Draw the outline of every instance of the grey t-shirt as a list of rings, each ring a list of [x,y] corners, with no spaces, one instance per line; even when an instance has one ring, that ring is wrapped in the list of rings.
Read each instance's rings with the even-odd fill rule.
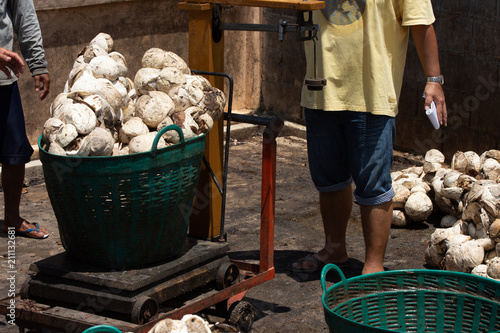
[[[15,32],[24,59],[32,75],[36,75],[48,73],[47,66],[40,27],[34,5],[33,0],[0,0],[0,47],[13,51],[14,35]],[[12,83],[18,79],[13,74],[10,80],[6,74],[0,71],[0,85],[7,85]]]

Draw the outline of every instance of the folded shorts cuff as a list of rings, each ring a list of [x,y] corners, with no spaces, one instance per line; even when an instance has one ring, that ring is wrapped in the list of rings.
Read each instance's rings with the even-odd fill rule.
[[[29,163],[31,159],[31,155],[29,156],[8,156],[0,158],[0,164],[7,165],[21,165]]]
[[[320,192],[332,192],[339,191],[344,189],[352,183],[353,181],[352,177],[340,183],[333,185],[321,187],[320,186],[316,186],[316,189]]]
[[[354,194],[356,201],[359,205],[368,206],[372,206],[382,204],[390,201],[395,195],[394,189],[391,187],[392,188],[388,191],[382,194],[372,198],[364,198],[357,196],[354,192]]]

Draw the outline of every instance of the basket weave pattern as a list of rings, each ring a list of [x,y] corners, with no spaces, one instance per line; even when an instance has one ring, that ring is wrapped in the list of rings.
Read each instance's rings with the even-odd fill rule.
[[[56,216],[63,246],[71,256],[93,265],[107,268],[118,269],[147,264],[171,258],[180,253],[186,237],[196,185],[199,177],[203,152],[205,148],[205,135],[175,145],[149,152],[122,156],[100,157],[70,157],[53,155],[48,153],[40,147],[40,153],[48,194]]]
[[[383,272],[347,279],[342,276],[342,280],[324,292],[323,298],[325,318],[331,332],[495,332],[500,330],[500,283],[493,280],[464,273],[430,270],[403,270]],[[328,270],[323,270],[325,277]]]

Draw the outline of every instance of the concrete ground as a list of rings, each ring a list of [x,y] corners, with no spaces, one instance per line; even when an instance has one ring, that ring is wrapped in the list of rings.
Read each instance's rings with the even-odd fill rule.
[[[276,272],[275,278],[250,289],[244,298],[255,307],[256,316],[251,332],[327,332],[328,328],[325,322],[321,300],[320,273],[296,274],[285,269],[288,263],[321,248],[323,242],[321,221],[318,206],[318,197],[309,176],[304,127],[287,123],[278,139],[277,174],[275,210],[276,217],[275,226],[274,261]],[[233,127],[229,157],[228,190],[226,210],[226,230],[230,247],[229,256],[234,259],[259,260],[260,190],[262,139],[255,126],[238,125]],[[61,243],[56,220],[43,181],[38,175],[39,165],[29,169],[32,184],[24,189],[21,208],[22,214],[26,219],[39,222],[48,228],[51,236],[45,240],[35,240],[17,237],[15,247],[15,288],[18,293],[23,282],[30,275],[29,264],[65,251]],[[392,228],[385,263],[388,270],[424,268],[424,251],[434,227],[432,221],[403,229]],[[358,207],[354,207],[348,230],[348,247],[351,267],[342,270],[347,278],[360,274],[364,258],[364,246]],[[0,280],[7,281],[10,273],[6,234],[2,234]],[[394,168],[402,168],[419,163],[419,157],[397,152]],[[16,327],[8,324],[4,317],[0,315],[0,331],[9,333],[18,331]],[[0,288],[0,299],[8,298],[10,283],[1,283]],[[328,277],[328,286],[340,279],[333,274]],[[207,319],[216,322],[219,318],[207,314]],[[3,206],[3,193],[0,192],[0,202]]]

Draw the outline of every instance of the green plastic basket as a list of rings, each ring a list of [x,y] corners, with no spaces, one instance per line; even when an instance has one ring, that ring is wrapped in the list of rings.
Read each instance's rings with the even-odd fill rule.
[[[88,328],[81,333],[120,333],[122,332],[118,329],[112,326],[106,325],[99,325]]]
[[[496,332],[500,330],[500,283],[491,279],[464,273],[435,270],[396,270],[358,276],[347,279],[336,265],[330,264],[323,268],[321,278],[323,293],[322,299],[326,322],[331,332],[341,333],[398,332]],[[325,280],[328,272],[333,269],[342,280],[327,289]]]
[[[147,264],[171,258],[179,254],[185,241],[196,187],[200,172],[206,136],[202,135],[185,141],[181,129],[175,125],[171,125],[162,129],[157,135],[150,151],[146,152],[121,156],[97,157],[70,157],[51,154],[43,149],[40,136],[38,142],[47,191],[56,217],[63,246],[69,255],[89,264],[110,269],[120,269]],[[157,150],[158,140],[167,130],[177,130],[182,142]]]

